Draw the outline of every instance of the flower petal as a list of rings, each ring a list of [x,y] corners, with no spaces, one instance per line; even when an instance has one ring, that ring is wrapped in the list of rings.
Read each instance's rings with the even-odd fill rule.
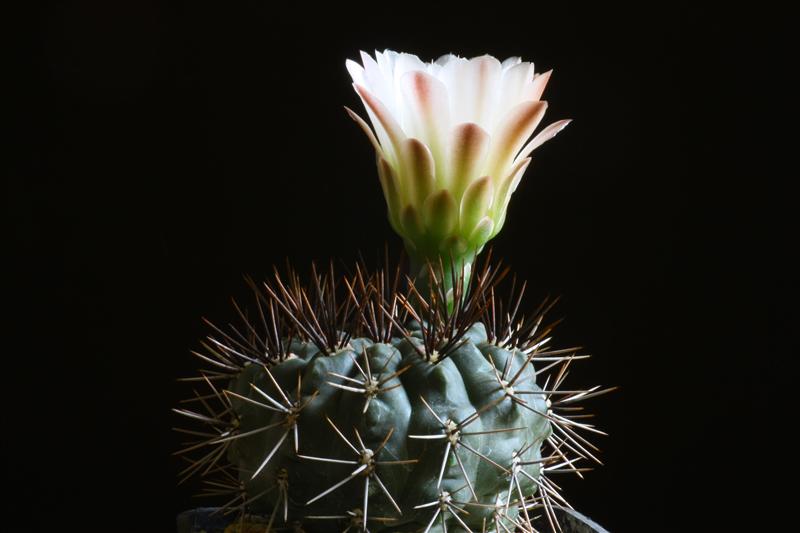
[[[496,113],[498,119],[503,117],[509,110],[524,100],[534,100],[524,96],[524,90],[532,82],[534,75],[534,64],[527,62],[513,66],[504,72],[501,83],[501,91],[499,103]]]
[[[492,207],[492,218],[496,221],[491,236],[494,237],[500,230],[504,223],[509,202],[531,160],[530,158],[526,158],[519,161],[512,167],[511,171],[503,180],[494,199],[494,203]]]
[[[392,228],[399,233],[401,228],[399,219],[401,207],[401,201],[399,185],[397,177],[393,169],[384,158],[379,156],[377,162],[379,178],[387,205],[388,217]]]
[[[458,222],[458,208],[454,199],[450,192],[446,189],[442,189],[437,192],[429,196],[425,202],[423,207],[424,221],[428,234],[435,239],[438,240],[451,234],[455,228]]]
[[[346,68],[351,76],[352,81],[360,85],[364,85],[364,68],[353,60],[347,59],[346,62]]]
[[[541,121],[545,112],[547,105],[545,101],[526,101],[514,107],[501,122],[492,140],[492,145],[487,163],[488,174],[492,176],[497,181],[506,175],[506,170],[511,164],[519,150]]]
[[[524,97],[527,100],[540,100],[553,71],[552,70],[536,75],[531,83],[525,88]]]
[[[459,56],[449,53],[441,56],[435,60],[435,64],[442,66],[446,65],[449,62],[455,59],[460,59]]]
[[[449,101],[446,86],[436,78],[422,71],[412,71],[404,74],[401,81],[401,85],[405,101],[409,107],[408,112],[404,117],[403,126],[408,135],[419,138],[429,146],[434,156],[435,160],[443,164],[444,154],[443,140],[449,128]]]
[[[354,83],[354,88],[361,98],[367,110],[381,144],[384,150],[392,154],[399,154],[401,149],[402,142],[404,141],[406,136],[395,119],[381,101],[363,87]]]
[[[361,56],[364,72],[363,77],[365,82],[361,85],[373,94],[377,99],[381,101],[392,114],[396,116],[397,110],[397,104],[390,81],[384,74],[374,59],[366,53],[362,51]]]
[[[518,56],[507,57],[502,63],[501,66],[504,71],[517,65],[521,63],[521,58]]]
[[[426,145],[417,139],[409,137],[404,144],[404,158],[402,179],[404,201],[421,207],[435,187],[434,168],[434,158]]]
[[[451,235],[442,239],[439,245],[439,251],[443,261],[449,262],[456,259],[456,258],[464,255],[468,250],[468,246],[467,241],[458,235]]]
[[[487,215],[492,204],[493,196],[493,188],[492,181],[490,176],[485,176],[470,184],[464,193],[460,206],[459,231],[463,236],[468,237],[482,218]]]
[[[394,69],[394,65],[396,58],[399,55],[395,52],[390,50],[384,50],[383,53],[376,51],[375,54],[375,60],[384,78],[388,81],[393,81]]]
[[[416,55],[408,53],[399,53],[395,58],[393,75],[395,80],[401,80],[406,73],[414,71],[419,71],[426,72],[426,65]]]
[[[471,248],[477,249],[481,247],[494,236],[497,232],[493,231],[495,225],[492,219],[488,217],[483,217],[478,223],[467,238],[467,242]]]
[[[355,121],[361,128],[367,136],[377,154],[382,155],[383,151],[372,130],[366,122],[362,118],[349,108],[345,105],[345,109],[351,119]]]
[[[417,210],[412,205],[408,205],[401,211],[401,220],[403,231],[402,235],[415,243],[420,243],[424,237],[424,229],[421,216]]]
[[[447,67],[454,63],[452,77],[451,94],[457,95],[453,108],[454,120],[458,122],[475,122],[486,129],[490,129],[497,97],[497,89],[499,85],[502,73],[502,68],[500,63],[496,58],[487,55],[473,58],[466,62],[454,62],[448,63]]]
[[[475,123],[464,123],[455,127],[451,134],[448,151],[447,180],[439,180],[439,185],[449,187],[453,192],[454,198],[459,199],[470,182],[478,176],[487,154],[490,143],[490,138],[488,133]]]
[[[520,160],[527,157],[537,148],[560,133],[571,121],[571,119],[565,119],[553,123],[547,126],[538,133],[520,152],[515,159]]]

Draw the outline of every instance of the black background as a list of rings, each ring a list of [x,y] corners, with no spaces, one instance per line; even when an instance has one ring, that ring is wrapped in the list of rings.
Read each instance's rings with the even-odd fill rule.
[[[361,110],[343,63],[360,50],[394,48],[432,59],[443,53],[519,55],[555,72],[546,94],[549,119],[574,118],[568,129],[539,150],[511,205],[508,225],[494,243],[495,252],[531,283],[530,306],[547,293],[563,295],[558,345],[582,345],[596,357],[576,368],[573,384],[619,384],[622,390],[593,404],[600,425],[612,435],[602,440],[605,464],[581,483],[565,483],[572,504],[613,531],[770,531],[783,489],[772,483],[792,461],[777,450],[790,426],[779,420],[777,391],[792,378],[782,367],[797,346],[786,339],[796,313],[778,313],[777,305],[793,284],[782,257],[795,243],[791,211],[772,202],[793,173],[778,164],[791,142],[787,74],[793,67],[786,14],[696,7],[678,3],[634,9],[604,5],[590,9],[490,2],[481,5],[391,2],[318,8],[309,3],[223,2],[174,4],[142,0],[45,5],[4,21],[13,36],[4,121],[13,130],[4,163],[4,214],[8,255],[4,406],[3,469],[7,531],[36,531],[79,521],[83,531],[171,531],[176,513],[195,504],[187,487],[176,487],[174,416],[169,412],[185,391],[174,382],[197,366],[188,353],[205,333],[200,317],[223,321],[232,316],[228,297],[246,294],[242,274],[262,276],[288,256],[297,266],[334,257],[352,262],[359,250],[371,257],[387,240],[395,251],[401,246],[387,224],[370,145],[342,109],[343,104]]]

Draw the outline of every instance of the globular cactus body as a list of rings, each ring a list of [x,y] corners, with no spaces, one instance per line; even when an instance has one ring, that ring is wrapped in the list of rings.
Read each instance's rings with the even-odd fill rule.
[[[197,384],[192,395],[177,412],[204,427],[175,429],[191,438],[179,452],[190,463],[181,473],[183,480],[199,475],[207,485],[201,495],[225,498],[221,512],[266,516],[267,530],[322,531],[479,531],[484,532],[535,531],[533,516],[544,516],[554,528],[554,507],[568,505],[548,475],[560,473],[583,474],[574,463],[595,458],[595,449],[581,433],[599,431],[585,421],[586,413],[575,404],[609,389],[565,390],[563,384],[573,361],[583,358],[576,348],[552,349],[548,346],[553,325],[543,322],[551,304],[544,304],[527,319],[518,312],[525,287],[512,284],[509,304],[495,295],[508,271],[495,266],[488,259],[467,279],[464,271],[445,282],[445,269],[430,266],[419,287],[409,278],[405,289],[399,286],[400,270],[370,273],[360,264],[351,277],[312,271],[312,284],[304,288],[295,272],[255,286],[256,305],[250,314],[235,304],[241,323],[219,328],[203,342],[204,353],[194,352],[207,366],[187,381]]]
[[[483,324],[476,323],[446,359],[436,363],[419,356],[420,333],[411,328],[412,336],[378,344],[360,337],[330,356],[320,352],[312,343],[295,343],[294,356],[270,368],[250,364],[231,382],[232,404],[240,419],[240,434],[254,433],[250,437],[235,439],[228,456],[237,465],[250,497],[265,494],[253,501],[253,509],[266,514],[287,505],[289,522],[310,517],[342,516],[344,510],[367,509],[367,524],[370,531],[419,529],[426,527],[438,509],[450,529],[458,530],[462,522],[475,531],[493,522],[494,505],[505,509],[505,502],[535,493],[541,462],[541,445],[551,434],[545,398],[536,384],[535,370],[528,357],[488,342]],[[342,525],[333,520],[312,517],[314,531],[339,531]],[[279,410],[276,404],[302,407],[297,415]],[[453,505],[440,504],[420,507],[450,494]],[[525,389],[524,404],[515,402],[514,387]],[[503,519],[512,530],[515,506],[511,506],[512,513]],[[275,486],[286,478],[288,489],[284,493]],[[431,531],[442,529],[442,518],[436,518]],[[515,464],[516,455],[524,451],[524,465]],[[324,492],[345,479],[349,480],[328,494]],[[278,446],[265,466],[263,461]]]

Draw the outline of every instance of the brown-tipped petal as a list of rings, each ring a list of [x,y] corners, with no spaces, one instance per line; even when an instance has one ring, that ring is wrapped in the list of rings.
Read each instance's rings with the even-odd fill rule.
[[[511,171],[503,181],[496,194],[492,208],[492,215],[495,221],[495,226],[492,233],[492,237],[498,233],[504,224],[506,213],[511,196],[516,189],[525,171],[531,162],[531,158],[525,158],[514,164]]]
[[[470,122],[458,125],[452,130],[449,148],[449,156],[447,176],[447,184],[439,180],[439,185],[450,189],[456,199],[460,198],[464,191],[472,180],[478,176],[487,154],[490,142],[490,135],[478,125]]]
[[[352,120],[356,122],[364,132],[367,136],[373,147],[378,155],[383,155],[383,152],[379,143],[372,130],[366,122],[362,118],[349,108],[346,105],[344,108]]]
[[[458,208],[454,199],[450,192],[446,189],[442,189],[433,194],[425,201],[423,209],[425,225],[429,234],[438,239],[446,236],[453,232],[458,222]]]
[[[506,170],[524,143],[536,128],[543,117],[547,106],[547,102],[539,101],[528,101],[520,104],[511,109],[498,127],[497,132],[492,140],[492,146],[487,167],[488,173],[496,179],[502,178]]]
[[[424,234],[424,228],[422,219],[418,211],[412,205],[408,205],[402,210],[401,217],[401,222],[403,230],[402,235],[409,240],[419,244]]]
[[[552,123],[543,129],[521,150],[516,159],[517,161],[527,157],[537,148],[560,133],[571,121],[571,119],[565,119]]]
[[[527,86],[524,91],[524,98],[532,100],[540,100],[553,71],[552,70],[536,75],[530,85]]]
[[[403,151],[404,160],[402,181],[404,201],[420,207],[435,188],[434,167],[434,158],[426,145],[417,139],[411,137],[405,141]]]
[[[428,145],[437,158],[442,157],[444,146],[442,146],[444,137],[449,127],[449,100],[446,86],[438,79],[425,72],[419,71],[411,71],[404,74],[400,81],[403,95],[411,111],[408,115],[409,134],[420,138]]]
[[[405,134],[400,126],[383,103],[367,90],[363,87],[357,84],[352,84],[364,104],[380,138],[382,133],[386,135],[386,140],[390,143],[396,153],[400,152],[402,143],[405,139]],[[386,145],[382,139],[381,144],[385,149]]]
[[[488,217],[483,217],[474,228],[467,239],[468,245],[474,248],[479,248],[491,238],[496,232],[493,231],[495,225],[492,219]]]
[[[490,176],[485,176],[470,184],[464,193],[460,207],[460,232],[463,236],[468,237],[479,222],[488,212],[492,204],[493,192],[493,188],[492,181]]]
[[[386,200],[389,220],[392,227],[396,232],[401,233],[399,220],[401,201],[399,186],[396,174],[389,163],[382,157],[378,156],[377,162],[379,177],[383,192]]]

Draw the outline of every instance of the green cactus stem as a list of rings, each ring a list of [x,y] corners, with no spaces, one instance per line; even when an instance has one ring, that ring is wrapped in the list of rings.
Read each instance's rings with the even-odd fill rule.
[[[547,475],[564,472],[582,475],[575,463],[597,459],[583,433],[598,431],[581,420],[570,418],[575,403],[606,390],[572,391],[562,387],[569,365],[580,357],[576,349],[554,350],[547,347],[551,327],[543,323],[547,305],[527,319],[517,315],[522,292],[512,296],[510,308],[495,296],[508,271],[484,261],[468,280],[447,287],[433,267],[427,294],[413,286],[398,290],[399,271],[369,273],[360,265],[350,277],[336,277],[332,269],[322,274],[312,267],[312,283],[304,287],[295,272],[256,286],[256,306],[248,313],[236,305],[242,323],[227,330],[215,327],[198,355],[207,366],[193,382],[194,394],[177,413],[201,427],[177,429],[191,438],[179,454],[188,458],[184,478],[199,477],[207,484],[203,494],[223,497],[224,511],[265,515],[269,531],[301,526],[306,531],[332,532],[354,527],[363,531],[508,531],[529,526],[532,516],[567,503]],[[448,305],[440,296],[450,291],[454,305]],[[463,264],[455,279],[466,280]]]

